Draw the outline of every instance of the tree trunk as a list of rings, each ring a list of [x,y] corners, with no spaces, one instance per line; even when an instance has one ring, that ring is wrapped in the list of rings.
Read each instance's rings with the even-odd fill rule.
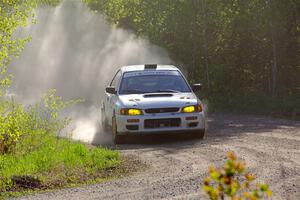
[[[195,9],[193,13],[192,28],[191,34],[191,38],[193,42],[192,43],[192,72],[194,72],[196,71],[196,47],[195,34],[196,30],[195,26],[196,28],[197,15],[196,10],[198,9]],[[193,0],[192,2],[192,6],[195,8],[198,8],[197,1]],[[195,75],[193,75],[193,81],[195,81],[194,79],[196,78]],[[196,73],[192,73],[194,74]]]
[[[269,23],[271,39],[272,47],[272,89],[271,93],[273,98],[276,96],[277,84],[277,48],[275,40],[275,34],[274,29],[273,22],[271,14],[272,14],[271,4],[271,0],[267,0],[266,3],[269,10]]]
[[[272,97],[275,97],[276,93],[277,81],[277,49],[276,44],[274,39],[274,35],[272,33],[272,41],[273,57],[272,74]]]
[[[207,86],[209,92],[210,90],[210,82],[209,71],[208,54],[208,50],[207,33],[207,15],[206,4],[206,0],[202,0],[202,10],[204,22],[203,36],[204,40],[204,52],[205,66],[206,72]]]

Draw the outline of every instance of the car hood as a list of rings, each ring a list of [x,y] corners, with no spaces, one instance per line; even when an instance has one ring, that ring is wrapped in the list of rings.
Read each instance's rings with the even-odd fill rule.
[[[199,101],[195,94],[191,93],[150,93],[148,94],[141,94],[125,95],[121,95],[119,96],[120,102],[124,107],[134,107],[142,109],[153,108],[174,107],[183,107],[185,106],[197,104]]]

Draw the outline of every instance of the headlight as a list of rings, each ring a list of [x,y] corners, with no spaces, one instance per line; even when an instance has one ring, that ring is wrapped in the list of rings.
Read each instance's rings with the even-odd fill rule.
[[[123,115],[143,115],[142,111],[140,109],[128,108],[123,108],[120,110],[120,114]]]
[[[201,112],[202,111],[202,107],[199,103],[198,105],[188,106],[182,108],[182,112],[184,113],[188,113]]]

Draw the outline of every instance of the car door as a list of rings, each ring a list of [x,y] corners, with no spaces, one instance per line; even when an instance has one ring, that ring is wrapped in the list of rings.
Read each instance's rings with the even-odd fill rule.
[[[109,125],[111,125],[111,120],[114,113],[113,113],[115,108],[115,104],[117,99],[117,94],[111,94],[106,92],[105,107],[105,111],[107,116],[106,116],[108,120]],[[118,71],[115,75],[110,83],[109,87],[115,87],[116,90],[118,90],[118,87],[121,76],[121,71]]]

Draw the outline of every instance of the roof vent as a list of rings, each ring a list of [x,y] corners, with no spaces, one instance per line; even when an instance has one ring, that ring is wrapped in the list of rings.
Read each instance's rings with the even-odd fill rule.
[[[145,69],[157,69],[157,64],[145,64],[144,70]]]
[[[151,97],[171,97],[174,95],[172,94],[168,94],[158,93],[155,93],[151,94],[146,94],[143,96],[144,98]]]

